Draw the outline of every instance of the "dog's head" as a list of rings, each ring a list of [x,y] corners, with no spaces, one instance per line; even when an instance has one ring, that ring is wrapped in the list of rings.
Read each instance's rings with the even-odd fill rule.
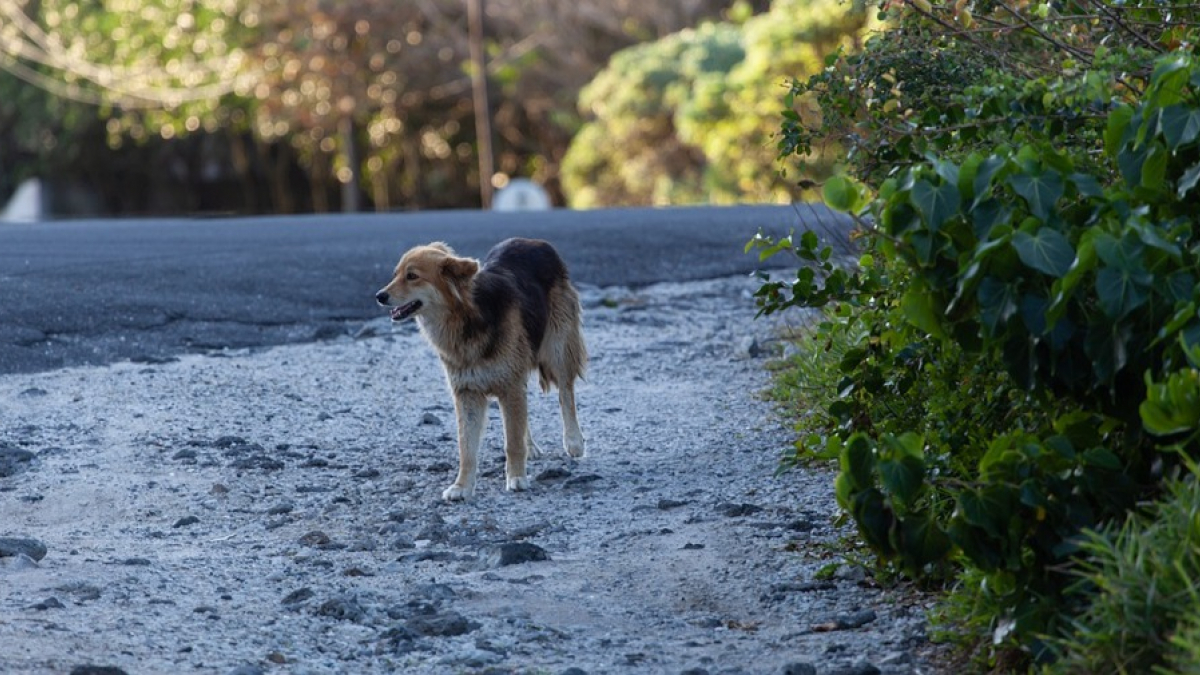
[[[479,263],[474,259],[457,257],[449,246],[439,241],[428,245],[415,247],[404,254],[395,269],[392,281],[375,295],[379,305],[390,307],[392,320],[398,322],[420,314],[435,314],[462,304],[469,290],[471,280],[479,269]]]

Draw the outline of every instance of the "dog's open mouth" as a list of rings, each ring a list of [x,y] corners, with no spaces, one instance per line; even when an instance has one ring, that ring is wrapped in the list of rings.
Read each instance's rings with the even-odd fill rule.
[[[405,320],[421,308],[422,304],[421,300],[415,300],[398,307],[394,307],[390,309],[390,314],[392,321],[397,322]]]

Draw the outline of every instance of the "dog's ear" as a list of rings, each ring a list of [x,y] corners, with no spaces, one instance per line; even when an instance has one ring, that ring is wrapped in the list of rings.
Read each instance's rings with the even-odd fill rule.
[[[472,278],[478,271],[479,265],[476,260],[469,258],[459,258],[451,256],[445,259],[442,263],[442,272],[453,281],[462,281]]]
[[[428,248],[438,250],[449,255],[454,255],[454,251],[449,245],[444,242],[439,241],[428,244]]]

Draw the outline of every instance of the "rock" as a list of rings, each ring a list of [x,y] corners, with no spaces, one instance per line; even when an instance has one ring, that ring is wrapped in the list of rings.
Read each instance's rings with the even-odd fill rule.
[[[757,505],[746,503],[735,504],[733,503],[722,503],[715,508],[717,512],[727,517],[741,517],[755,514],[764,510]]]
[[[808,663],[798,662],[785,665],[782,671],[782,675],[816,675],[817,671],[814,665]]]
[[[835,620],[841,630],[858,628],[874,621],[878,618],[874,610],[866,609],[846,615],[839,615]]]
[[[280,515],[290,513],[294,508],[294,504],[290,501],[284,501],[271,507],[266,511],[267,515]]]
[[[669,510],[683,506],[689,503],[686,501],[667,499],[660,499],[657,503],[656,507],[660,510]]]
[[[575,486],[588,484],[602,479],[602,476],[594,474],[583,474],[585,475],[576,476],[568,479],[565,483],[566,486]]]
[[[427,615],[413,616],[403,624],[406,630],[416,635],[424,637],[451,637],[466,634],[480,627],[478,623],[471,621],[454,611],[448,611]]]
[[[272,471],[281,470],[285,468],[285,464],[280,460],[268,456],[264,454],[254,454],[247,457],[241,458],[231,462],[229,466],[234,469]]]
[[[0,537],[0,558],[21,555],[25,555],[35,561],[39,561],[47,555],[47,547],[41,542],[35,539],[29,538]]]
[[[332,598],[321,604],[315,611],[319,615],[346,621],[359,622],[365,617],[366,613],[359,603],[357,598],[353,596],[345,596],[336,598]]]
[[[73,582],[56,587],[55,590],[71,595],[77,603],[92,601],[99,599],[101,596],[101,591],[98,587],[82,582]]]
[[[74,667],[68,675],[129,675],[123,669],[112,666],[82,665]]]
[[[118,564],[129,566],[149,566],[153,563],[149,559],[137,557],[131,557],[120,560]]]
[[[680,675],[709,675],[709,670],[702,668],[698,667],[696,668],[691,668],[681,671]]]
[[[44,600],[30,606],[29,609],[40,611],[45,611],[51,609],[62,609],[66,607],[55,597],[49,597]]]
[[[195,516],[187,516],[177,520],[172,526],[172,527],[176,529],[196,524],[200,522],[199,518]]]
[[[535,478],[535,480],[541,482],[561,479],[570,477],[572,473],[564,468],[558,467],[551,467],[539,473]]]
[[[507,566],[539,561],[546,561],[550,559],[546,551],[538,545],[527,542],[509,542],[489,548],[483,556],[484,566],[490,568]]]
[[[421,421],[421,425],[428,425],[441,426],[443,423],[442,419],[430,412],[425,412],[422,416]]]
[[[5,444],[0,443],[0,478],[5,478],[10,477],[27,470],[32,466],[32,462],[35,456],[32,452],[18,448]]]
[[[40,398],[50,395],[47,390],[35,387],[31,387],[22,391],[17,395],[21,398]]]
[[[838,668],[830,671],[830,675],[880,675],[881,671],[875,666],[866,662],[860,662],[850,666]]]
[[[6,570],[17,571],[31,569],[35,569],[39,567],[38,563],[33,559],[23,553],[15,556],[0,558],[0,566],[3,566]]]
[[[569,667],[561,672],[560,675],[588,675],[586,671],[580,668],[576,667]]]
[[[295,605],[300,604],[310,599],[315,595],[311,588],[304,587],[291,592],[281,600],[281,604],[286,605]]]
[[[333,540],[325,533],[319,530],[315,530],[307,533],[300,538],[300,543],[311,547],[319,547],[327,545]]]

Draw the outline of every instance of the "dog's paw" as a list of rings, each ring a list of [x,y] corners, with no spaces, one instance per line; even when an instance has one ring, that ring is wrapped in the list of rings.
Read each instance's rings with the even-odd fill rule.
[[[473,493],[472,489],[461,486],[457,484],[453,484],[445,489],[442,494],[443,499],[450,502],[457,501],[464,501],[470,499]]]
[[[507,484],[506,486],[508,491],[524,491],[530,488],[531,483],[529,477],[511,477],[507,478]]]
[[[541,458],[543,454],[541,447],[536,444],[532,439],[529,439],[526,445],[528,458],[533,459]]]
[[[573,458],[582,458],[585,454],[585,447],[582,439],[573,442],[571,441],[566,442],[565,446],[565,450],[568,455]]]

